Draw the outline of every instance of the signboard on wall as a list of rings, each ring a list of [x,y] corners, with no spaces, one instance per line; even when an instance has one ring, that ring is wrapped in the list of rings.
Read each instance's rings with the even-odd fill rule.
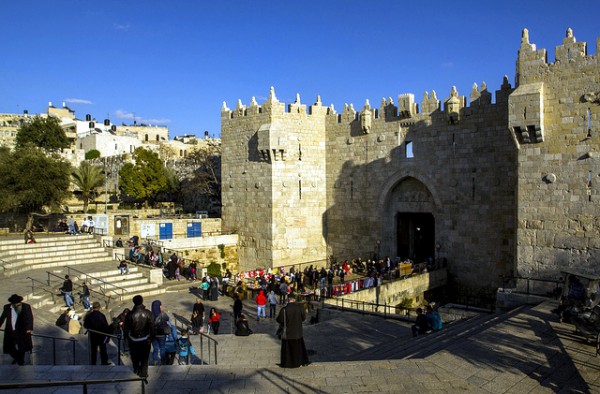
[[[141,222],[140,225],[140,237],[143,238],[151,238],[156,236],[156,227],[155,223],[151,222]]]

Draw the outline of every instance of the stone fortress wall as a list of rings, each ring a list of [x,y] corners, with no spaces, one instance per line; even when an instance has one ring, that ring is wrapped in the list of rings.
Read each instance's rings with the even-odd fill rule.
[[[596,55],[587,55],[587,43],[577,41],[569,28],[562,44],[555,49],[555,61],[549,64],[545,48],[537,50],[535,45],[530,43],[528,30],[524,30],[517,65],[517,79],[519,87],[511,96],[512,104],[509,125],[518,140],[518,187],[517,268],[522,275],[535,276],[558,271],[563,267],[577,267],[599,273],[600,253],[600,68],[598,57],[600,50],[600,38],[596,42]]]
[[[517,63],[516,90],[505,77],[493,101],[485,83],[473,86],[468,99],[452,89],[442,105],[435,92],[425,93],[419,106],[411,94],[400,94],[396,105],[392,98],[383,99],[377,109],[367,101],[359,111],[346,104],[341,113],[322,105],[320,97],[308,109],[299,99],[287,106],[277,100],[273,88],[267,101],[260,106],[253,98],[248,107],[239,102],[233,111],[224,104],[222,111],[223,181],[223,226],[240,232],[240,268],[272,267],[316,261],[325,262],[331,254],[338,259],[381,256],[447,259],[450,275],[465,285],[491,287],[498,285],[502,274],[519,273],[552,276],[563,265],[590,265],[597,260],[598,224],[597,182],[600,169],[594,156],[598,153],[597,119],[600,71],[596,57],[585,54],[585,43],[576,43],[571,31],[556,51],[556,62],[548,65],[544,51],[536,51],[525,29]]]

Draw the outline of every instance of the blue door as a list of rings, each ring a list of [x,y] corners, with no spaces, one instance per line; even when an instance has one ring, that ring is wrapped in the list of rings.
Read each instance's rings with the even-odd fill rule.
[[[172,239],[173,237],[173,224],[171,223],[160,223],[159,226],[159,239]]]
[[[201,222],[188,222],[187,225],[187,237],[190,238],[196,237],[200,237],[202,236],[201,227]]]

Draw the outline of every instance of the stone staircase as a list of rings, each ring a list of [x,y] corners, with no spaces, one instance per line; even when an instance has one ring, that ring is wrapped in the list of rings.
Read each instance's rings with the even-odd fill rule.
[[[54,235],[38,237],[38,242],[34,244],[25,244],[22,239],[15,238],[9,239],[3,239],[0,243],[0,259],[3,263],[3,276],[8,277],[17,274],[34,270],[93,263],[109,263],[113,265],[113,256],[91,235],[82,235],[77,236],[63,235]]]
[[[0,265],[3,269],[0,273],[0,277],[4,277],[4,287],[8,294],[10,286],[15,288],[9,292],[20,293],[35,308],[41,313],[48,313],[48,320],[53,321],[55,314],[63,308],[64,304],[58,290],[61,285],[65,274],[69,274],[74,284],[74,297],[77,305],[78,299],[77,294],[81,289],[82,282],[86,281],[91,291],[90,301],[101,301],[106,306],[119,306],[130,302],[130,298],[134,295],[152,296],[164,293],[167,289],[159,284],[151,282],[148,267],[129,265],[129,274],[121,275],[117,267],[117,262],[113,257],[113,251],[102,246],[100,240],[91,235],[36,235],[37,244],[24,244],[22,237],[0,238]],[[26,293],[23,289],[29,289],[30,293]]]

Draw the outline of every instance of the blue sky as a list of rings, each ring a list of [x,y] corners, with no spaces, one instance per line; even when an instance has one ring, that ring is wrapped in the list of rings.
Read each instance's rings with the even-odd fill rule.
[[[490,91],[498,90],[505,74],[514,86],[515,63],[522,29],[529,28],[531,42],[548,50],[549,61],[554,61],[554,47],[560,44],[570,26],[577,40],[588,42],[588,54],[596,54],[596,38],[600,36],[600,1],[566,1],[551,0],[503,1],[436,1],[372,0],[238,1],[70,0],[2,1],[0,32],[0,113],[44,112],[49,101],[58,106],[65,100],[81,120],[88,113],[99,120],[109,117],[113,123],[132,123],[134,115],[138,122],[167,125],[172,136],[187,134],[202,135],[205,129],[213,136],[220,136],[220,112],[223,100],[233,109],[240,98],[247,105],[253,95],[261,105],[273,85],[280,101],[291,103],[299,92],[303,103],[312,104],[320,94],[324,105],[333,104],[340,113],[345,103],[353,103],[356,109],[362,108],[366,98],[377,108],[383,96],[396,100],[399,93],[413,93],[419,103],[425,91],[435,90],[439,99],[447,98],[453,84],[462,95],[468,96],[473,83],[486,82]]]

